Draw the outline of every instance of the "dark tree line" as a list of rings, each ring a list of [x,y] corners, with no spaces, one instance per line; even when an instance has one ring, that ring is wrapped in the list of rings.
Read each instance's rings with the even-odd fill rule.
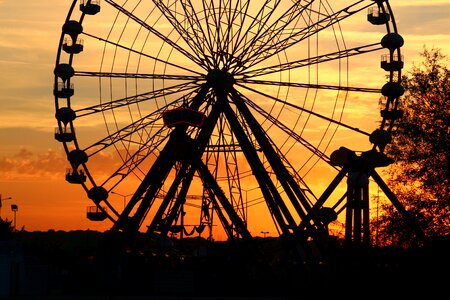
[[[5,240],[10,240],[14,238],[14,228],[11,220],[5,219],[0,218],[0,241]]]
[[[398,122],[397,128],[393,131],[392,142],[386,147],[386,154],[396,161],[387,170],[388,184],[399,200],[418,222],[422,227],[426,236],[431,240],[450,237],[450,138],[450,73],[447,56],[442,53],[440,49],[434,48],[428,50],[425,46],[421,55],[424,60],[418,65],[414,65],[412,69],[403,76],[402,86],[406,89],[400,107],[404,112],[403,116]],[[404,247],[408,247],[417,241],[417,237],[399,213],[389,204],[384,204],[381,209],[382,213],[376,222],[377,233],[379,241],[382,245],[392,245]]]

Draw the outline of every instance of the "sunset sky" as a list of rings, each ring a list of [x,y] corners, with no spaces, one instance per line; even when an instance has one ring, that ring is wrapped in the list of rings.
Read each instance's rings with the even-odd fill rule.
[[[3,202],[1,217],[13,220],[10,204],[17,204],[19,208],[17,214],[17,227],[24,227],[29,231],[54,229],[59,230],[70,230],[81,229],[104,230],[110,227],[110,223],[94,223],[86,219],[86,207],[91,204],[80,186],[68,184],[64,178],[68,164],[61,144],[54,140],[53,135],[56,124],[53,91],[53,72],[62,25],[66,17],[71,0],[0,0],[0,171],[0,192],[2,199],[13,197]],[[450,55],[450,0],[390,0],[393,9],[399,32],[405,41],[402,51],[405,62],[404,71],[408,71],[413,65],[422,62],[419,55],[425,45],[428,49],[440,48],[444,54]]]

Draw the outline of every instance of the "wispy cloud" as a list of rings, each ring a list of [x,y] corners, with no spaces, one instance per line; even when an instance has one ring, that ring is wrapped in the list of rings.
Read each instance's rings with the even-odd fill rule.
[[[431,1],[427,0],[417,0],[413,1],[409,0],[398,0],[394,1],[390,1],[391,6],[398,7],[405,6],[409,7],[420,6],[429,6],[445,4],[450,4],[450,0],[435,0]]]
[[[394,13],[397,19],[397,21],[402,32],[407,32],[408,34],[421,35],[450,35],[450,28],[448,25],[450,22],[450,2],[440,4],[433,3],[435,4],[426,3],[426,5],[421,6],[415,5],[396,8]]]
[[[63,178],[65,170],[60,167],[65,165],[65,157],[60,153],[50,150],[44,153],[34,153],[26,148],[22,148],[12,156],[0,157],[0,176],[3,181],[18,180],[22,179],[35,178],[36,180],[40,180],[52,178]]]

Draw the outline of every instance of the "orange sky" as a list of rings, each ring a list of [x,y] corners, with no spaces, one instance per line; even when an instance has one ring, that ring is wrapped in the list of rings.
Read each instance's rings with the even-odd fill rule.
[[[10,1],[0,0],[0,91],[0,193],[3,198],[13,197],[3,202],[1,217],[10,219],[14,217],[9,204],[17,204],[19,209],[16,215],[17,226],[30,231],[51,229],[60,230],[88,229],[97,230],[106,230],[112,225],[108,222],[92,222],[86,219],[86,207],[91,204],[84,192],[79,186],[67,183],[64,178],[68,164],[60,143],[54,140],[53,133],[56,122],[54,115],[54,102],[52,93],[53,71],[62,25],[66,17],[71,0],[34,0]],[[391,1],[398,27],[405,41],[402,53],[405,58],[405,71],[421,61],[419,54],[424,46],[441,48],[444,54],[450,54],[450,1],[418,1],[399,0]],[[383,82],[383,78],[372,78],[376,72],[362,65],[357,71],[363,81]],[[254,235],[261,235],[262,231],[273,232],[273,228],[263,221],[251,230]],[[320,177],[315,184],[321,188],[326,186],[328,182],[321,182]],[[112,195],[117,203],[121,203],[123,197]],[[257,212],[250,212],[250,218],[258,218]],[[347,32],[350,37],[361,32]]]

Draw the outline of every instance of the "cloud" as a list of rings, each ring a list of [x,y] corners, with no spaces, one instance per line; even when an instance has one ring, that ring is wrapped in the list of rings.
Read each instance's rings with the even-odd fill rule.
[[[450,21],[450,2],[439,4],[434,3],[434,5],[428,2],[422,6],[413,5],[403,6],[394,9],[394,14],[398,23],[400,32],[406,32],[407,34],[424,35],[437,35],[450,34],[450,28],[448,25]]]
[[[54,106],[52,102],[53,96],[52,92],[53,78],[52,72],[61,29],[61,25],[65,18],[70,4],[65,1],[42,1],[26,0],[18,2],[0,0],[0,71],[0,79],[1,83],[0,88],[0,127],[29,127],[30,129],[20,129],[15,133],[5,136],[4,131],[0,132],[2,143],[2,152],[11,147],[10,143],[11,139],[16,142],[20,139],[31,145],[31,140],[47,148],[49,140],[53,140],[51,133],[56,122],[54,118]],[[43,139],[47,144],[39,142],[33,129],[47,127],[47,138],[38,133],[39,138]],[[29,139],[21,137],[22,133]],[[19,147],[24,144],[13,145]]]
[[[60,167],[65,165],[65,158],[62,154],[50,149],[46,152],[42,153],[34,153],[28,149],[23,148],[18,150],[18,152],[11,156],[6,156],[0,157],[0,177],[6,181],[36,178],[36,182],[45,179],[63,178],[66,169]]]
[[[4,181],[9,181],[14,180],[18,181],[25,180],[39,181],[46,180],[58,180],[63,181],[67,170],[70,166],[66,155],[63,150],[57,151],[53,149],[49,149],[44,152],[33,152],[28,148],[24,147],[17,150],[14,154],[0,157],[0,178]],[[107,172],[113,172],[121,164],[117,154],[109,153],[95,155],[96,160],[88,163],[88,167],[95,169],[96,175],[100,177],[108,175]]]
[[[401,7],[405,6],[410,7],[417,6],[421,6],[440,5],[445,4],[449,5],[450,1],[448,0],[435,0],[431,1],[427,0],[417,0],[413,1],[409,0],[398,0],[394,1],[390,1],[391,3],[391,7],[394,7],[394,9],[397,7]]]

